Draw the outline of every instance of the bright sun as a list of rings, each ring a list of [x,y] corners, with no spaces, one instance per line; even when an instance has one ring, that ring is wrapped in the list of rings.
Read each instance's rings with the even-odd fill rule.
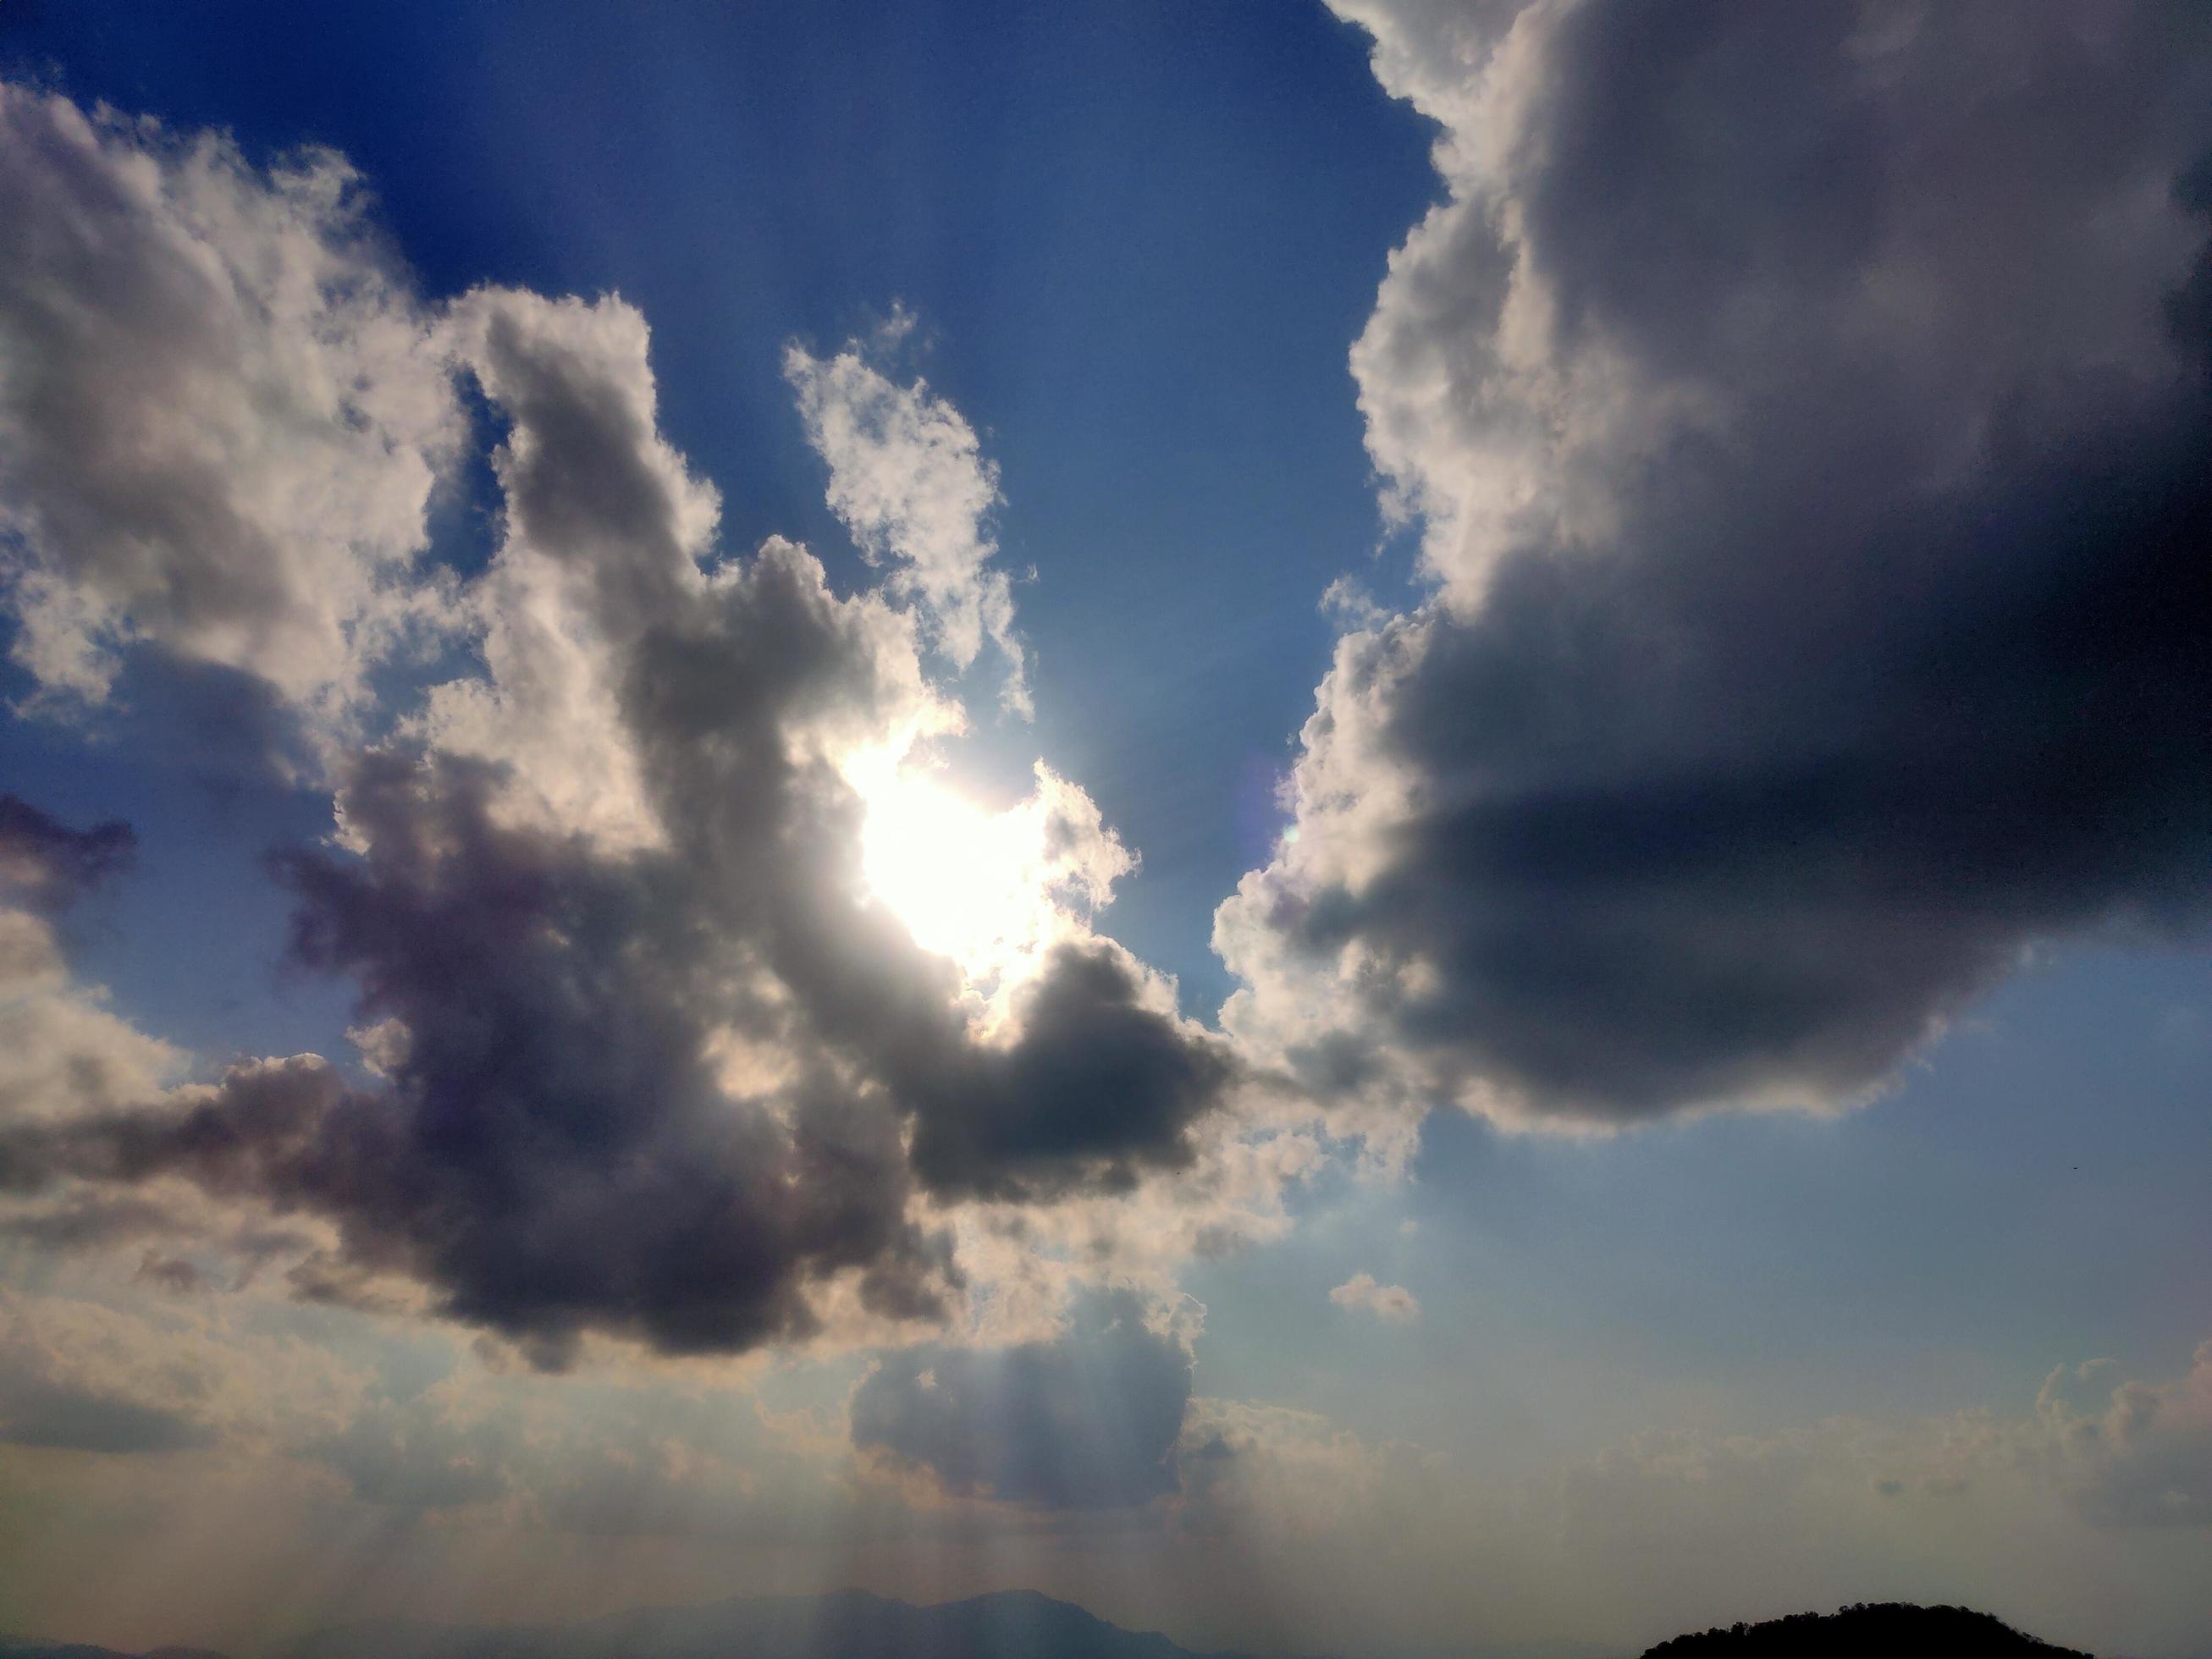
[[[870,899],[890,910],[922,948],[954,960],[971,985],[989,992],[1023,976],[1059,921],[1049,889],[1042,813],[1030,802],[993,814],[933,780],[890,763],[854,767],[849,775],[867,806],[861,834],[862,872]]]

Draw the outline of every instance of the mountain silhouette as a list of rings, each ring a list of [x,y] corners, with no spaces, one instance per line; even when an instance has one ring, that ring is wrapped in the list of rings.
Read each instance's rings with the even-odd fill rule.
[[[289,1659],[1013,1659],[1049,1655],[1058,1659],[1200,1659],[1161,1634],[1124,1631],[1072,1604],[1030,1591],[1005,1592],[924,1607],[854,1590],[816,1596],[738,1598],[703,1607],[636,1610],[565,1627],[471,1630],[378,1622],[345,1626],[315,1634],[294,1649]]]
[[[1649,1649],[1642,1659],[1861,1659],[1867,1655],[1922,1653],[1944,1656],[1944,1659],[2091,1659],[2091,1656],[2025,1636],[1992,1616],[1957,1607],[1884,1603],[1847,1606],[1832,1614],[1800,1613],[1774,1620],[1680,1636]]]

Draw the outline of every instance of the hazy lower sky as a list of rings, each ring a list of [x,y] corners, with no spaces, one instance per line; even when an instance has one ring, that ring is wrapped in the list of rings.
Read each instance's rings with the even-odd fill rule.
[[[1032,1586],[1194,1645],[1320,1650],[1563,1638],[1638,1647],[1687,1627],[1869,1599],[1966,1602],[2069,1644],[2175,1658],[2212,1653],[2212,15],[2194,3],[1410,0],[315,7],[126,3],[0,9],[0,1630],[260,1655],[321,1624],[387,1614],[496,1622],[848,1583],[922,1600]]]

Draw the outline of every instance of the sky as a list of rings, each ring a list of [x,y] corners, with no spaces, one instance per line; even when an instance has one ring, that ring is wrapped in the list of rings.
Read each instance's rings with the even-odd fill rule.
[[[1630,0],[1072,0],[1066,4],[160,6],[0,8],[0,1631],[260,1656],[329,1623],[392,1613],[486,1623],[850,1585],[924,1600],[1033,1587],[1193,1645],[1355,1655],[1555,1640],[1633,1650],[1686,1628],[1885,1598],[1972,1604],[2069,1645],[2173,1658],[2212,1654],[2212,18],[2180,2],[1636,5]]]

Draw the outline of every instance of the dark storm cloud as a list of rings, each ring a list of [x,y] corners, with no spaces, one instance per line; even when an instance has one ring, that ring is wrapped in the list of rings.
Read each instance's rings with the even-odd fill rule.
[[[1192,1362],[1179,1340],[1146,1328],[1141,1299],[1127,1291],[1097,1293],[1078,1303],[1069,1329],[1059,1338],[995,1351],[932,1347],[892,1354],[862,1382],[851,1406],[854,1445],[931,1472],[948,1492],[1058,1510],[1094,1510],[1142,1504],[1177,1488],[1175,1454],[1191,1390]]]
[[[949,1267],[944,1244],[905,1221],[908,1184],[895,1121],[832,1088],[794,1091],[787,1133],[759,1104],[731,1098],[709,1074],[703,967],[676,887],[657,894],[648,876],[598,869],[573,846],[494,829],[482,817],[481,779],[425,777],[396,759],[356,780],[349,796],[375,848],[361,866],[300,854],[286,867],[301,897],[300,951],[305,958],[360,975],[367,1012],[405,1020],[410,1041],[384,1088],[360,1090],[311,1059],[241,1067],[185,1103],[14,1128],[0,1144],[0,1187],[31,1190],[64,1176],[113,1183],[181,1175],[218,1198],[252,1199],[336,1220],[351,1264],[420,1279],[453,1316],[500,1328],[553,1361],[583,1328],[614,1330],[676,1352],[736,1348],[811,1330],[805,1280],[846,1266],[865,1269],[862,1294],[898,1313],[931,1312]]]
[[[120,821],[106,821],[83,830],[73,830],[13,793],[0,793],[0,897],[47,911],[62,908],[101,882],[130,867],[136,855],[136,836],[129,825]]]
[[[1720,1102],[1836,1102],[1865,1091],[2042,939],[2092,935],[2152,942],[2195,934],[2212,899],[2212,427],[2200,158],[2212,138],[2212,28],[2201,8],[2146,6],[2027,18],[2012,7],[1644,7],[1596,0],[1527,15],[1498,72],[1484,164],[1401,258],[1361,360],[1376,454],[1432,519],[1428,556],[1447,592],[1416,613],[1346,641],[1306,738],[1304,842],[1224,913],[1255,984],[1285,963],[1359,963],[1342,990],[1366,1016],[1285,1043],[1318,1087],[1358,1086],[1395,1055],[1449,1089],[1489,1085],[1520,1109],[1613,1120]],[[1327,822],[1332,792],[1400,788],[1407,805],[1384,826],[1340,830]],[[1449,66],[1411,70],[1384,5],[1385,63],[1439,111]],[[1521,507],[1493,512],[1478,468],[1504,466],[1531,486]],[[1333,833],[1365,858],[1328,862]]]
[[[1083,1184],[1121,1190],[1134,1184],[1141,1168],[1184,1168],[1195,1155],[1189,1128],[1218,1098],[1234,1070],[1222,1046],[1188,1034],[1163,1015],[1139,1004],[1136,973],[1121,951],[1101,943],[1060,947],[1027,996],[1020,1041],[1006,1049],[968,1048],[950,1065],[912,1077],[908,1086],[918,1109],[914,1159],[917,1173],[936,1189],[998,1198],[1052,1196]]]
[[[1771,592],[1756,566],[1644,556],[1589,584],[1541,559],[1510,562],[1474,623],[1430,615],[1364,646],[1358,672],[1401,673],[1381,752],[1430,776],[1436,802],[1395,831],[1385,870],[1360,892],[1326,891],[1278,921],[1303,950],[1331,953],[1351,940],[1437,969],[1431,985],[1381,991],[1376,1007],[1410,1044],[1459,1048],[1475,1068],[1560,1106],[1630,1114],[1778,1087],[1844,1094],[1874,1083],[1939,1019],[2009,969],[2030,939],[2106,927],[2156,939],[2201,924],[2212,836],[2212,588],[2203,566],[2212,510],[2206,412],[2189,408],[2093,454],[2048,453],[2030,463],[2040,482],[1834,551],[1856,568],[1825,604]],[[1926,579],[1929,564],[1974,570],[1933,604],[1897,605],[1895,588]],[[1702,499],[1739,507],[1763,481],[1735,477]]]
[[[736,1348],[812,1329],[805,1281],[847,1267],[860,1270],[862,1299],[895,1315],[932,1313],[951,1270],[945,1244],[906,1221],[909,1188],[895,1117],[824,1079],[803,1079],[784,1094],[785,1125],[758,1102],[732,1097],[713,1076],[708,1042],[718,988],[734,982],[739,958],[692,914],[673,864],[601,865],[573,842],[496,829],[485,817],[482,773],[386,757],[365,763],[348,789],[349,815],[372,848],[358,864],[301,852],[284,860],[285,877],[301,896],[296,950],[304,960],[359,975],[366,1014],[403,1021],[410,1036],[383,1089],[356,1090],[321,1062],[307,1060],[242,1067],[185,1103],[15,1128],[0,1146],[0,1183],[22,1191],[62,1177],[124,1182],[181,1175],[220,1198],[251,1198],[335,1219],[354,1264],[415,1277],[439,1293],[447,1313],[504,1330],[551,1357],[585,1328],[621,1331],[673,1352]]]
[[[423,780],[408,763],[348,792],[373,848],[364,867],[297,856],[287,876],[303,896],[298,947],[305,958],[358,976],[368,1015],[402,1019],[410,1036],[373,1140],[351,1134],[329,1149],[349,1158],[343,1186],[319,1194],[349,1225],[404,1239],[410,1268],[447,1294],[451,1312],[519,1334],[554,1337],[586,1325],[623,1327],[669,1350],[734,1348],[811,1328],[800,1285],[805,1274],[865,1267],[864,1291],[892,1311],[930,1312],[949,1267],[943,1241],[918,1233],[903,1218],[909,1190],[895,1121],[825,1076],[801,1079],[784,1093],[787,1129],[757,1103],[732,1098],[713,1074],[708,1042],[726,992],[742,1008],[743,950],[695,908],[679,864],[655,859],[605,865],[573,843],[494,829],[484,817],[481,778]]]

